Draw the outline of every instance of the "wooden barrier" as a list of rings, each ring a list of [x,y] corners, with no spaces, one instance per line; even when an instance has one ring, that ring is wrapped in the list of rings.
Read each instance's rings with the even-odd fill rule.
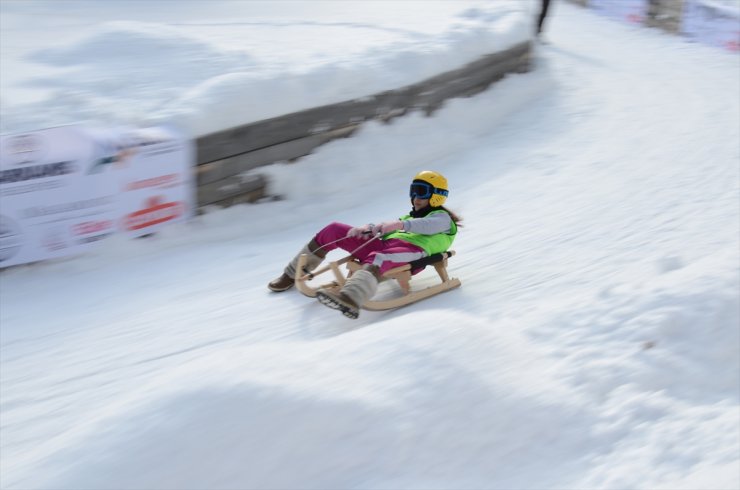
[[[351,135],[361,123],[371,120],[389,120],[402,115],[411,110],[422,110],[429,116],[449,98],[471,96],[484,90],[491,84],[509,73],[529,71],[531,47],[530,42],[523,42],[504,51],[485,56],[456,70],[444,73],[412,85],[362,98],[314,108],[261,121],[202,136],[196,140],[197,201],[199,207],[210,205],[228,206],[244,202],[253,202],[266,196],[266,181],[262,176],[251,174],[246,179],[243,174],[258,167],[281,161],[292,161],[309,154],[317,147],[331,140]]]

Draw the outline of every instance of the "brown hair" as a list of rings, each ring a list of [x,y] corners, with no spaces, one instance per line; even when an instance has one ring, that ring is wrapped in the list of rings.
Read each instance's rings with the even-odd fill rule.
[[[451,218],[458,227],[462,227],[461,221],[463,220],[462,216],[461,216],[454,212],[444,206],[436,206],[438,207],[427,206],[421,210],[417,211],[412,207],[412,208],[409,214],[411,217],[418,218],[423,217],[433,211],[438,210],[442,210],[446,212]]]
[[[442,209],[447,212],[458,227],[463,227],[463,226],[460,221],[463,221],[463,217],[443,206],[438,207]]]

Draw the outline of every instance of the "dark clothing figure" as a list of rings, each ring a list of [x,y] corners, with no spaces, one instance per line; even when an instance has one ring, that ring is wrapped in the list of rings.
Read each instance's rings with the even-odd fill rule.
[[[549,8],[550,0],[541,0],[541,8],[537,24],[537,29],[536,33],[538,37],[541,35],[543,28],[544,21],[546,17]]]

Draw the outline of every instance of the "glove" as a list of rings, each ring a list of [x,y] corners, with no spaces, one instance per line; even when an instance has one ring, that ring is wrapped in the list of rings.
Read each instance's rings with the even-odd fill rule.
[[[394,231],[401,230],[404,228],[402,220],[396,220],[394,221],[389,221],[376,225],[372,227],[371,231],[373,236],[380,235],[385,235]]]
[[[354,227],[349,230],[348,231],[346,236],[356,238],[356,237],[368,239],[370,238],[372,229],[376,226],[370,222],[369,224],[363,225],[359,227]]]

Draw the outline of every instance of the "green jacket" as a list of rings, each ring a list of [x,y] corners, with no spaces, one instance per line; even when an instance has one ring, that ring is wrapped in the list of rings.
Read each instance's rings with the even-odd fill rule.
[[[457,233],[457,226],[454,221],[450,218],[450,226],[449,231],[430,234],[416,233],[412,231],[394,231],[384,236],[384,239],[398,239],[415,245],[423,249],[429,255],[447,251],[452,244]],[[408,214],[400,218],[401,222],[415,219],[423,220],[425,218],[413,218]],[[450,215],[444,210],[441,209],[430,212],[427,216],[443,213],[448,216]],[[404,228],[413,228],[409,222]]]

